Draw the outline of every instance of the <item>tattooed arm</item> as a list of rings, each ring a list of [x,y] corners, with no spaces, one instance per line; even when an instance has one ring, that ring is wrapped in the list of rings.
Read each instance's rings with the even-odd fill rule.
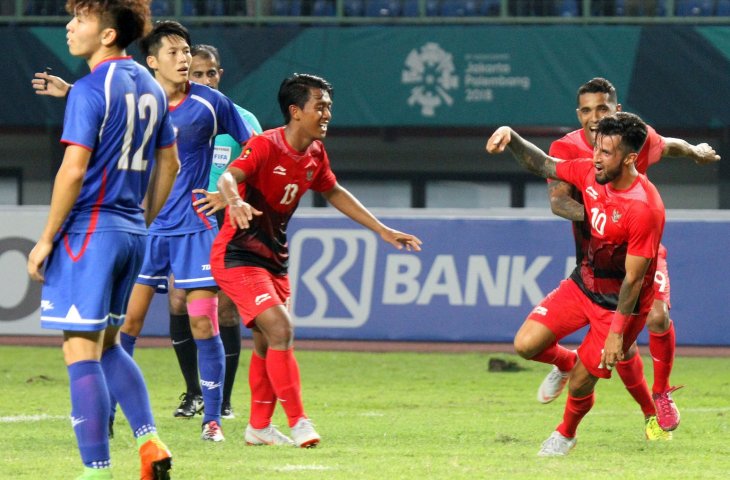
[[[539,176],[546,178],[559,179],[556,175],[556,167],[557,161],[548,155],[533,144],[525,140],[509,127],[504,126],[498,128],[492,135],[487,142],[486,147],[487,152],[491,154],[502,153],[507,147],[519,164],[529,171]]]

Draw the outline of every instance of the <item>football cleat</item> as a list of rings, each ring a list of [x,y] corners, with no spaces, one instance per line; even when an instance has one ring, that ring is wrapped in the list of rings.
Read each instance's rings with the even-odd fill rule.
[[[647,440],[652,441],[667,441],[672,440],[672,433],[667,431],[663,430],[658,423],[656,415],[652,415],[645,419],[645,435]]]
[[[170,480],[170,471],[172,467],[172,457],[171,453],[164,443],[158,438],[154,437],[147,441],[140,447],[139,452],[141,461],[140,480]]]
[[[303,416],[290,430],[291,436],[296,446],[303,448],[312,448],[317,446],[321,439],[320,435],[315,431],[311,420]]]
[[[230,401],[223,401],[221,408],[221,417],[227,419],[231,419],[235,418],[235,416],[232,409]]]
[[[202,413],[204,406],[202,395],[187,393],[183,393],[180,397],[181,403],[175,411],[174,413],[174,417],[181,418],[189,418]]]
[[[245,440],[247,444],[256,446],[261,445],[278,445],[295,446],[294,441],[279,431],[274,425],[270,425],[262,429],[255,429],[249,424],[246,429],[245,434]]]
[[[554,431],[549,438],[544,441],[538,454],[538,456],[544,457],[559,456],[566,456],[575,446],[578,440],[574,437],[570,438],[565,437],[557,431]]]
[[[537,393],[537,399],[540,403],[547,404],[559,397],[568,382],[569,372],[562,372],[557,366],[553,366],[553,368],[543,381],[540,386]]]
[[[202,425],[204,426],[202,428],[201,439],[203,440],[216,442],[220,442],[225,440],[222,430],[220,426],[216,420],[212,420]]]
[[[657,410],[657,421],[660,427],[665,431],[669,432],[675,430],[678,426],[680,422],[680,414],[670,394],[684,386],[678,386],[676,387],[672,387],[664,392],[658,394],[656,393],[651,394]]]

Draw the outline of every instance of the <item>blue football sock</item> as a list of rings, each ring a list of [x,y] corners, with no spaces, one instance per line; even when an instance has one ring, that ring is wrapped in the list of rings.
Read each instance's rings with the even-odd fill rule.
[[[104,352],[101,363],[106,376],[110,392],[119,403],[136,437],[149,433],[157,432],[155,426],[146,385],[140,369],[131,357],[124,351],[120,345],[115,345]]]
[[[215,419],[220,424],[221,407],[222,401],[223,384],[225,373],[225,354],[222,342],[218,334],[208,339],[195,340],[198,350],[198,361],[200,372],[200,381],[204,404],[204,413],[203,424]]]
[[[108,468],[110,464],[110,456],[108,436],[109,402],[109,395],[102,367],[98,361],[87,360],[74,363],[67,367],[70,382],[71,410],[71,420],[76,436],[81,458],[85,466],[89,468]]]
[[[132,336],[127,334],[123,332],[120,332],[120,338],[121,346],[124,350],[130,357],[134,357],[134,351],[136,342],[138,337]]]

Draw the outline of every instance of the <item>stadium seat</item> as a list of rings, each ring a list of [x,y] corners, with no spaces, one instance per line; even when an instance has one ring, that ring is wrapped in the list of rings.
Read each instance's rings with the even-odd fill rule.
[[[479,14],[476,2],[473,0],[442,0],[439,10],[439,15],[443,17],[455,17],[474,16]]]
[[[362,16],[364,12],[364,0],[344,0],[343,8],[343,12],[345,16]]]
[[[479,11],[482,16],[500,16],[501,0],[483,0],[479,8]]]
[[[302,9],[302,4],[301,0],[272,0],[272,15],[277,16],[300,16]]]
[[[406,17],[419,17],[419,0],[404,0],[403,6],[402,15]],[[439,0],[425,0],[425,16],[437,16],[439,9]]]
[[[364,15],[368,17],[390,17],[399,16],[401,9],[400,2],[397,0],[366,0],[365,12]]]
[[[713,0],[676,0],[676,16],[713,16],[714,4]]]
[[[315,0],[312,5],[311,16],[334,16],[336,12],[336,8],[333,0]]]
[[[730,16],[730,0],[717,0],[715,15],[720,16]]]
[[[171,14],[171,6],[168,0],[153,0],[150,6],[153,17],[167,16]]]
[[[579,15],[579,8],[577,0],[561,0],[558,6],[557,15],[563,17],[575,17]]]

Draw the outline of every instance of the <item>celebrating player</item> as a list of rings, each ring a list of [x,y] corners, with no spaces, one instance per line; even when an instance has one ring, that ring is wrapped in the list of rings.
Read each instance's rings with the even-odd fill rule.
[[[84,469],[79,479],[112,479],[108,435],[108,421],[110,413],[110,392],[116,397],[129,421],[139,448],[142,480],[168,479],[172,455],[158,437],[146,386],[139,368],[120,346],[117,333],[124,319],[131,289],[143,260],[146,226],[161,209],[172,187],[179,165],[174,133],[167,109],[165,94],[147,71],[125,54],[126,47],[149,29],[149,4],[139,0],[69,0],[67,7],[74,16],[66,27],[70,54],[86,59],[91,72],[77,82],[68,96],[62,140],[66,147],[62,164],[55,179],[48,221],[38,242],[29,255],[28,271],[32,279],[43,282],[41,323],[44,328],[62,329],[64,333],[63,351],[70,381],[71,417]],[[147,209],[144,215],[140,206],[147,191]],[[35,90],[44,95],[46,85],[38,84]],[[149,179],[154,165],[156,173]]]
[[[379,234],[382,239],[398,248],[420,251],[421,242],[417,237],[394,230],[381,223],[351,194],[337,182],[323,144],[332,115],[332,86],[322,78],[306,74],[295,74],[281,82],[278,96],[279,104],[286,126],[267,131],[251,140],[240,157],[231,164],[218,182],[219,190],[227,202],[226,221],[213,246],[211,261],[213,275],[221,289],[234,301],[245,325],[252,330],[254,346],[249,372],[251,395],[250,421],[245,434],[246,443],[257,445],[293,445],[311,448],[319,443],[320,437],[303,409],[299,370],[293,351],[293,323],[288,311],[290,288],[287,274],[288,262],[287,225],[303,194],[310,189],[322,193],[329,203],[355,221]],[[278,399],[287,415],[291,440],[270,423]]]
[[[203,399],[198,377],[197,348],[192,336],[186,304],[186,291],[170,286],[169,291],[170,325],[170,336],[186,385],[186,392],[181,395],[181,403],[173,414],[177,417],[188,418],[203,411]],[[239,362],[241,347],[241,337],[240,322],[234,305],[221,289],[218,293],[218,319],[220,327],[220,334],[225,354],[225,373],[221,413],[221,418],[234,418],[231,404],[231,394]],[[217,49],[210,45],[196,45],[191,48],[192,61],[190,67],[189,80],[217,90],[223,71],[220,65],[220,57]],[[217,191],[217,180],[230,162],[241,154],[241,144],[228,134],[222,134],[215,137],[215,146],[207,191],[212,192]],[[253,114],[237,105],[234,105],[242,119],[249,124],[256,133],[262,132],[260,124]],[[220,210],[215,213],[219,229],[222,225],[224,211]]]
[[[596,145],[592,159],[563,162],[550,157],[507,127],[498,128],[486,143],[488,153],[500,153],[507,147],[522,166],[535,174],[568,182],[584,193],[585,210],[591,233],[578,273],[565,280],[534,309],[530,317],[543,317],[546,323],[562,321],[589,324],[590,328],[577,351],[577,359],[569,374],[569,392],[562,422],[542,446],[539,456],[564,456],[575,446],[577,426],[594,404],[594,387],[599,378],[610,378],[612,369],[617,363],[636,354],[636,349],[630,349],[643,327],[653,302],[653,284],[658,251],[665,220],[664,206],[657,190],[636,168],[635,163],[647,137],[647,127],[637,115],[621,112],[603,118],[595,127]]]
[[[641,355],[635,355],[615,367],[627,389],[641,407],[646,419],[646,434],[648,439],[670,439],[672,435],[662,432],[674,430],[679,422],[679,413],[671,397],[672,387],[668,384],[674,358],[675,342],[674,326],[669,317],[670,293],[665,247],[660,245],[655,284],[655,299],[647,320],[649,335],[649,347],[654,367],[653,395],[649,392],[644,376]],[[557,317],[554,324],[547,324],[544,318],[534,315],[527,318],[514,339],[516,351],[525,358],[555,365],[538,390],[538,400],[546,404],[559,396],[568,379],[568,373],[575,361],[575,353],[557,344],[565,336],[582,328],[586,324],[571,324]],[[604,78],[594,78],[581,86],[577,93],[577,115],[582,127],[552,143],[549,154],[556,158],[570,160],[592,157],[596,126],[600,119],[621,109],[614,86]],[[558,215],[574,221],[573,231],[575,236],[577,268],[572,275],[579,275],[580,261],[585,256],[590,236],[590,226],[584,220],[583,194],[572,185],[561,181],[549,181],[548,187],[552,211]],[[681,156],[690,158],[701,165],[721,159],[708,144],[691,145],[684,140],[661,136],[648,126],[648,137],[637,158],[635,165],[639,173],[645,174],[649,166],[659,161],[662,156]]]

